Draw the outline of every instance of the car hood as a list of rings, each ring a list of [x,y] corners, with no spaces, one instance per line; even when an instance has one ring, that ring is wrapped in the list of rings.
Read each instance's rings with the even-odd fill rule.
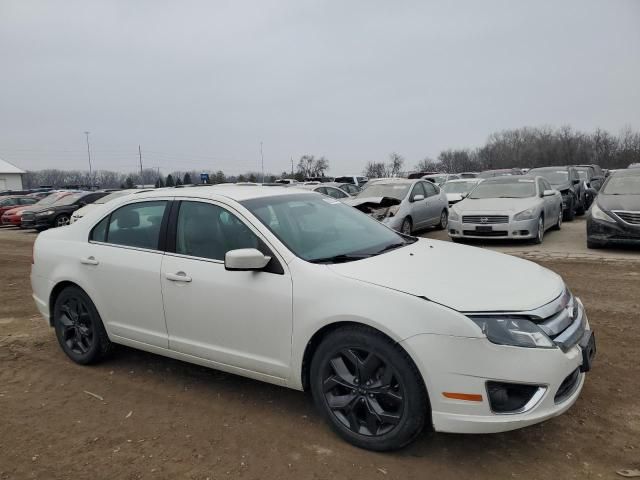
[[[561,191],[570,189],[572,184],[567,182],[566,183],[558,184],[551,184],[552,188],[556,190]]]
[[[491,213],[517,213],[537,205],[538,197],[528,197],[526,198],[503,198],[475,199],[467,198],[457,204],[455,208],[458,212],[465,213],[474,212]]]
[[[419,296],[462,312],[522,311],[535,309],[550,302],[563,293],[565,286],[560,276],[532,262],[508,255],[473,247],[428,239],[420,239],[413,244],[371,258],[328,266],[342,276]]]
[[[602,208],[606,210],[617,210],[640,211],[640,195],[607,195],[602,193],[597,196],[597,202],[600,206]]]
[[[20,212],[27,210],[33,209],[33,205],[29,205],[31,206],[24,206],[16,207],[12,209],[5,211],[4,214],[13,215]]]

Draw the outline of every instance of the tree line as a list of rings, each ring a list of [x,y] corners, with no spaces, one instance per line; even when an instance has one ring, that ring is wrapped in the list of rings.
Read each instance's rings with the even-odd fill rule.
[[[436,159],[426,157],[407,169],[404,157],[396,152],[390,154],[387,161],[371,161],[366,164],[362,174],[371,178],[404,176],[411,171],[428,171],[452,173],[504,168],[530,168],[546,166],[581,164],[597,164],[604,168],[625,168],[631,163],[640,162],[640,132],[625,127],[617,136],[599,128],[590,133],[575,130],[567,125],[556,129],[549,127],[526,127],[491,133],[484,145],[476,148],[453,148],[442,151]],[[106,170],[93,171],[91,177],[87,171],[50,169],[27,172],[22,180],[26,189],[42,186],[63,187],[75,186],[85,188],[91,185],[106,188],[133,188],[137,186],[178,186],[184,184],[201,183],[201,173],[207,173],[211,184],[234,182],[272,182],[279,178],[293,178],[299,181],[316,177],[324,177],[330,169],[330,162],[326,157],[307,154],[301,156],[292,171],[279,174],[265,173],[264,180],[261,172],[250,171],[237,175],[227,175],[222,170],[188,171],[175,171],[165,176],[155,169],[144,169],[138,172],[124,173]]]

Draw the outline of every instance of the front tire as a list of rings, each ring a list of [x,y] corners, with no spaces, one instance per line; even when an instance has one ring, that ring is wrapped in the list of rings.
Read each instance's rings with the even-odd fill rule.
[[[70,217],[66,214],[62,214],[55,218],[54,223],[54,227],[60,227],[64,226],[69,225],[70,221]]]
[[[572,196],[567,210],[565,211],[564,216],[564,220],[567,221],[573,221],[575,218],[575,200]]]
[[[60,293],[55,302],[53,314],[53,322],[58,342],[65,353],[70,359],[79,364],[87,364],[96,363],[107,355],[112,350],[112,344],[109,340],[100,317],[93,303],[87,294],[81,289],[77,287],[67,287]]]
[[[411,218],[408,217],[403,220],[401,227],[401,233],[405,234],[406,235],[411,235],[412,233],[413,228]]]
[[[556,224],[554,227],[555,230],[560,230],[562,225],[563,217],[564,216],[563,213],[562,208],[560,208],[560,212],[558,216]]]
[[[315,404],[336,433],[353,445],[370,450],[383,451],[398,449],[412,442],[423,429],[429,408],[426,390],[418,371],[406,352],[388,338],[367,326],[350,326],[335,330],[323,340],[312,358],[310,376],[311,389]]]

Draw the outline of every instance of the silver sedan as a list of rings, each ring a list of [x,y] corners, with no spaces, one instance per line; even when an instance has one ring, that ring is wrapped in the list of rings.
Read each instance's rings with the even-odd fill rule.
[[[445,193],[436,185],[429,181],[398,178],[388,178],[369,181],[361,192],[356,197],[345,202],[366,213],[397,231],[409,235],[415,230],[426,227],[433,226],[442,229],[446,229],[448,222],[448,205]]]
[[[559,229],[562,223],[562,198],[560,192],[553,189],[546,179],[539,177],[508,176],[488,179],[477,185],[466,198],[450,209],[448,234],[454,242],[465,238],[528,239],[541,244],[546,230],[552,228]]]

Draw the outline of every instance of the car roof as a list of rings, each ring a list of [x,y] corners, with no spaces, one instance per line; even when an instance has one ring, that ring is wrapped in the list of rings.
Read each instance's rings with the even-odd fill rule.
[[[205,186],[194,188],[181,189],[167,188],[157,189],[142,193],[136,194],[136,198],[174,197],[178,198],[185,197],[190,197],[214,199],[224,197],[240,202],[245,200],[268,197],[286,195],[293,195],[303,193],[299,185],[290,187],[282,186],[264,186],[256,184],[244,184],[240,185],[232,184],[218,184],[220,185]],[[316,187],[320,185],[313,185],[309,187]]]
[[[640,176],[640,168],[633,168],[629,169],[620,169],[615,171],[611,173],[610,177],[617,176],[615,177],[628,176]]]
[[[370,184],[376,183],[377,184],[381,183],[388,184],[396,183],[405,184],[411,184],[421,180],[421,178],[412,179],[393,177],[389,177],[385,178],[381,178],[373,179],[368,182]]]
[[[488,178],[483,180],[482,183],[485,184],[487,183],[492,184],[498,183],[499,184],[517,183],[526,180],[534,181],[537,178],[542,178],[534,175],[515,175],[513,176],[503,176]]]
[[[479,183],[487,179],[475,178],[458,178],[460,179],[455,179],[449,180],[444,184],[453,183],[467,183],[474,182]]]
[[[567,170],[575,167],[569,166],[550,166],[546,167],[539,167],[530,169],[529,172],[536,171],[541,171],[562,170]]]

